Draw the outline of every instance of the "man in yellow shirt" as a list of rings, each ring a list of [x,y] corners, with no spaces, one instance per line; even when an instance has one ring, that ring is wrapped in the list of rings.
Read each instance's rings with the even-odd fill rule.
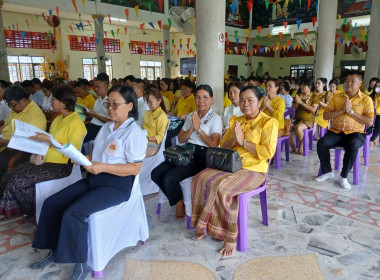
[[[194,82],[195,78],[192,74],[192,72],[190,71],[188,71],[188,76],[187,77],[191,80],[189,81]]]
[[[7,170],[6,171],[9,159],[19,151],[5,148],[6,147],[14,133],[14,129],[12,125],[12,120],[15,119],[31,124],[45,131],[47,123],[44,114],[34,101],[30,100],[25,90],[19,86],[9,86],[4,92],[4,99],[12,111],[6,120],[4,124],[0,129],[0,180]],[[25,162],[29,160],[30,154],[26,153],[22,153],[22,155],[15,163],[15,165]]]
[[[89,93],[89,89],[90,87],[89,83],[87,79],[81,79],[77,84],[76,92],[77,94],[77,103],[86,107],[92,111],[96,100],[95,99],[92,94]]]
[[[333,121],[331,127],[325,136],[318,141],[317,146],[317,150],[320,161],[322,175],[316,178],[316,181],[324,181],[334,177],[334,173],[331,168],[330,158],[330,154],[329,150],[337,146],[342,146],[345,151],[342,169],[339,182],[342,188],[350,190],[351,186],[347,180],[347,175],[352,168],[357,157],[359,148],[363,146],[366,137],[365,130],[365,126],[372,126],[374,117],[374,107],[371,98],[363,93],[359,89],[362,84],[362,76],[361,72],[355,71],[350,71],[347,76],[345,83],[346,91],[334,94],[323,114],[324,119]]]

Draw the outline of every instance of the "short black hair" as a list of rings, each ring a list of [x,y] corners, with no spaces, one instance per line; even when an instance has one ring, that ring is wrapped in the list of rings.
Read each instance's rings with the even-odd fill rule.
[[[361,80],[363,80],[363,73],[361,71],[355,70],[349,70],[351,71],[347,72],[346,77],[347,79],[347,76],[355,75],[359,77],[360,77]]]
[[[37,78],[35,78],[31,80],[33,84],[37,84],[40,85],[41,84],[41,80]]]
[[[129,117],[133,117],[136,120],[138,120],[138,106],[137,97],[135,92],[131,86],[121,85],[116,85],[118,86],[111,87],[108,91],[107,95],[108,97],[110,93],[115,91],[119,93],[124,99],[127,104],[131,103],[132,101],[133,107],[132,109],[128,114]]]
[[[123,78],[123,83],[124,83],[128,80],[132,81],[136,78],[132,75],[127,75],[127,76]]]
[[[28,99],[28,95],[23,87],[19,86],[15,86],[14,85],[7,87],[4,92],[3,99],[9,104],[10,101],[16,101],[16,102],[20,101],[25,98],[26,99]]]
[[[305,85],[311,88],[312,89],[314,85],[314,83],[312,79],[308,78],[305,78],[301,80],[300,85],[304,84]]]
[[[74,112],[77,99],[77,97],[75,91],[70,86],[62,84],[55,86],[51,89],[52,93],[52,96],[59,101],[65,104],[66,109],[70,112]]]
[[[170,87],[171,81],[169,78],[162,78],[160,81],[164,82],[167,86],[168,84],[168,87]]]
[[[329,85],[334,84],[337,86],[339,85],[339,81],[336,79],[331,79],[329,83]]]
[[[119,81],[115,78],[112,78],[112,81],[117,81],[115,82]]]
[[[77,86],[80,87],[84,86],[85,87],[90,86],[89,81],[86,79],[81,79],[77,82]]]
[[[282,81],[284,82],[281,82],[279,86],[282,86],[287,93],[290,89],[290,86],[288,82],[286,81]]]
[[[145,83],[142,79],[138,78],[133,78],[135,79],[131,80],[131,82],[136,83],[140,88],[144,88],[145,87]]]
[[[24,80],[21,84],[22,87],[25,88],[30,87],[34,87],[34,85],[32,81],[28,80]]]
[[[104,82],[109,83],[109,77],[106,73],[102,72],[103,73],[99,73],[96,78],[96,80]]]
[[[9,82],[8,82],[4,80],[0,80],[0,88],[4,89],[10,86]]]
[[[182,86],[185,86],[191,89],[191,91],[193,94],[196,88],[195,84],[190,80],[186,79],[188,80],[184,80],[182,83]]]
[[[211,87],[209,85],[205,84],[203,85],[199,85],[197,88],[196,86],[195,93],[202,89],[208,92],[211,98],[212,96],[213,98],[213,91]]]
[[[264,93],[261,92],[258,88],[259,87],[253,86],[248,86],[244,87],[240,92],[240,95],[244,92],[248,90],[254,91],[253,92],[257,98],[259,102],[264,96]]]

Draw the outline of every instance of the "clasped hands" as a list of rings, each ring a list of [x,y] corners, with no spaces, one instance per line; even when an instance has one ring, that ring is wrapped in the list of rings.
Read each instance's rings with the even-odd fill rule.
[[[343,103],[343,107],[342,109],[344,113],[346,113],[350,115],[350,111],[352,110],[352,104],[348,97],[346,97],[346,100],[344,104]]]
[[[243,141],[245,137],[244,134],[244,130],[241,126],[239,122],[235,122],[234,127],[233,136],[233,140],[235,145],[238,144],[240,146],[242,146]]]
[[[201,121],[197,111],[195,111],[192,113],[191,122],[191,129],[197,131],[199,130],[201,125]]]

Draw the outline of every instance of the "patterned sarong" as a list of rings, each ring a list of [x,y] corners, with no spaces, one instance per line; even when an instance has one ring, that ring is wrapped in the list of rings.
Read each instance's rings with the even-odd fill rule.
[[[236,242],[238,231],[237,223],[239,207],[238,202],[238,195],[255,189],[261,186],[265,179],[265,174],[243,169],[235,173],[229,173],[213,169],[207,168],[193,177],[192,188],[192,211],[191,226],[195,227],[197,233],[203,233],[207,232],[211,237],[220,240],[230,243]]]

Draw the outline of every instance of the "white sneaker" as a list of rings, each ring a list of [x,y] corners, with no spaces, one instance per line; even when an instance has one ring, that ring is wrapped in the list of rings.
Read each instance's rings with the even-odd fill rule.
[[[351,186],[347,179],[348,178],[344,178],[340,176],[339,181],[341,187],[348,190],[351,189]]]
[[[315,178],[316,181],[321,182],[322,182],[329,179],[334,178],[334,172],[331,171],[331,172],[323,174]]]

